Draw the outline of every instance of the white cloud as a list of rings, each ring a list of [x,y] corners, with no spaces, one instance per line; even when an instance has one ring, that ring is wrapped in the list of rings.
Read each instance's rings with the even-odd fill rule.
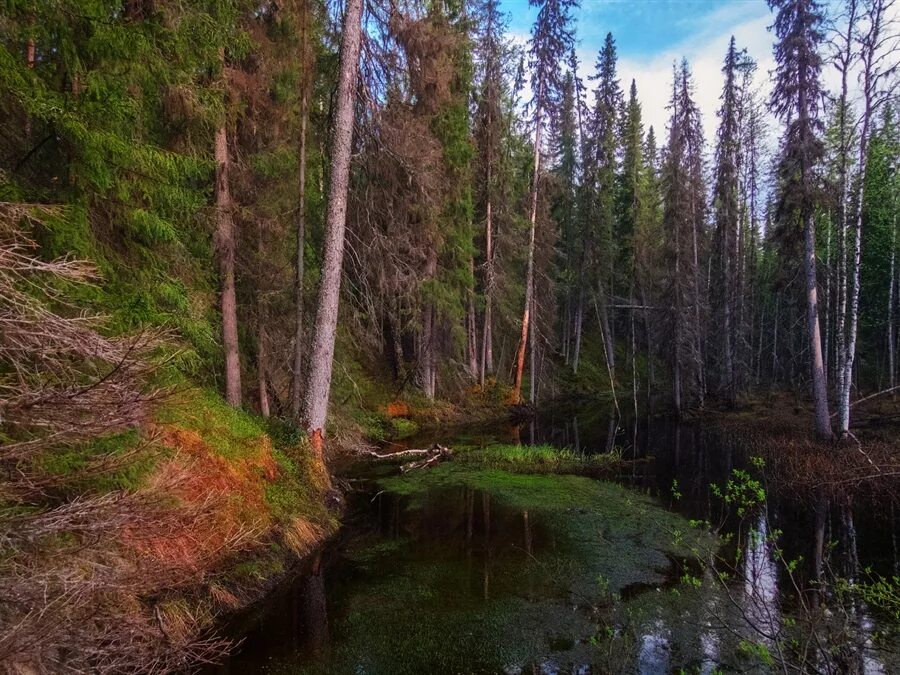
[[[767,96],[769,91],[770,71],[775,67],[772,52],[772,37],[767,30],[771,18],[764,3],[753,3],[750,13],[746,3],[729,4],[694,21],[690,37],[677,46],[645,58],[623,57],[619,58],[618,71],[623,90],[627,94],[632,78],[636,81],[639,98],[642,104],[645,129],[652,124],[661,142],[664,137],[669,114],[667,108],[671,91],[673,64],[680,64],[682,58],[687,58],[693,73],[695,86],[695,97],[703,117],[704,132],[708,141],[712,139],[718,125],[716,116],[723,80],[721,70],[730,38],[733,34],[739,48],[747,48],[750,56],[758,62],[755,83]],[[596,57],[582,50],[581,59],[584,64],[593,64]]]

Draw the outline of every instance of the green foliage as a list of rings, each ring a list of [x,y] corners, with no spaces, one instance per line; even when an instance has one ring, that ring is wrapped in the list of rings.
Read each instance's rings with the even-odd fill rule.
[[[506,445],[498,444],[480,448],[475,448],[461,451],[456,461],[466,465],[470,464],[485,468],[500,469],[514,473],[551,474],[597,474],[613,471],[621,465],[622,460],[620,451],[586,455],[548,445],[535,446],[527,445]]]

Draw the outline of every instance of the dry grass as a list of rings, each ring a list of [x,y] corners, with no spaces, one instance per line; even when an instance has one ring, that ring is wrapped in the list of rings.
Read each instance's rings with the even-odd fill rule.
[[[727,413],[709,413],[719,427],[739,432],[752,455],[763,457],[774,484],[798,493],[830,498],[893,499],[900,486],[900,436],[896,432],[896,401],[871,401],[854,410],[854,436],[838,441],[825,441],[814,438],[812,430],[812,412],[805,403],[782,394],[765,401],[754,401],[739,411]]]

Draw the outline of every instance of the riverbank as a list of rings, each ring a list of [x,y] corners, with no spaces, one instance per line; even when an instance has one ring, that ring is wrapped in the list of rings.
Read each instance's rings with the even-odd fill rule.
[[[216,391],[195,387],[180,377],[134,429],[47,452],[37,461],[43,499],[67,504],[63,512],[34,509],[25,529],[12,528],[2,544],[4,559],[0,565],[0,586],[5,594],[1,619],[8,628],[0,638],[2,672],[117,671],[173,671],[220,658],[231,646],[216,634],[226,617],[239,613],[263,598],[339,529],[344,501],[326,468],[316,462],[300,429],[275,419],[266,419],[228,406]],[[506,414],[498,398],[475,391],[466,405],[400,399],[373,383],[366,400],[339,399],[330,423],[331,453],[339,454],[402,437],[433,424],[451,424],[474,417]],[[22,516],[9,502],[0,515]]]
[[[748,452],[765,460],[766,472],[774,486],[814,498],[852,498],[866,499],[893,498],[900,486],[900,398],[886,396],[864,401],[854,409],[853,436],[840,440],[822,440],[815,437],[812,428],[813,412],[808,402],[783,391],[747,401],[735,410],[706,410],[697,417],[699,422],[714,425],[729,434],[739,435]]]

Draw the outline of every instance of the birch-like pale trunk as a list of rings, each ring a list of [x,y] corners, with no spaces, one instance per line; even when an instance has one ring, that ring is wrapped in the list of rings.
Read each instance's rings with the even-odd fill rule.
[[[538,202],[538,197],[542,111],[539,102],[535,114],[535,131],[534,142],[533,177],[531,195],[530,221],[526,281],[526,291],[520,339],[516,354],[515,376],[512,394],[512,402],[521,403],[521,387],[529,332],[532,302],[534,290],[534,262],[536,221]],[[545,83],[541,82],[536,99],[540,101]]]
[[[817,434],[824,438],[831,438],[832,434],[827,397],[827,383],[824,367],[818,307],[818,298],[815,243],[815,223],[813,213],[805,215],[804,234],[804,262],[806,285],[808,331],[811,360],[811,370],[813,397],[815,406],[815,426]]]
[[[353,136],[355,97],[357,86],[363,0],[347,0],[343,24],[343,35],[340,56],[340,67],[331,151],[331,173],[323,247],[324,251],[312,346],[305,397],[304,414],[305,426],[312,440],[313,449],[321,462],[324,458],[324,431],[329,400],[331,379],[339,306],[339,298],[344,248],[349,178]]]
[[[849,300],[849,322],[840,378],[840,388],[838,404],[839,432],[842,437],[849,433],[850,423],[850,399],[853,380],[859,319],[859,307],[861,276],[861,246],[864,211],[864,192],[867,173],[867,155],[871,121],[877,105],[876,99],[878,79],[882,75],[876,71],[879,48],[883,46],[880,40],[882,22],[887,5],[883,0],[873,0],[869,14],[869,30],[862,40],[861,57],[864,101],[859,140],[857,199],[857,210],[855,215],[852,278],[852,290]]]
[[[225,390],[227,403],[234,407],[241,407],[241,369],[238,344],[238,330],[235,282],[235,231],[230,190],[230,162],[227,130],[224,123],[216,129],[214,153],[216,170],[215,183],[216,227],[216,248],[218,257],[221,289],[221,305],[224,355],[225,359]]]
[[[847,324],[850,287],[848,276],[848,251],[850,179],[850,147],[851,139],[850,126],[847,114],[849,105],[848,98],[848,76],[854,57],[853,52],[854,28],[856,23],[858,2],[854,0],[849,0],[847,8],[848,14],[846,33],[841,34],[842,46],[836,57],[838,69],[841,75],[841,87],[838,101],[839,109],[839,155],[838,159],[839,189],[838,201],[840,210],[836,290],[837,302],[835,321],[835,392],[840,411],[845,385],[845,380],[847,353]]]
[[[575,333],[573,357],[572,362],[573,373],[577,374],[579,369],[581,345],[583,330],[584,308],[584,285],[583,262],[582,262],[579,277],[579,286],[575,314],[574,329]]]

